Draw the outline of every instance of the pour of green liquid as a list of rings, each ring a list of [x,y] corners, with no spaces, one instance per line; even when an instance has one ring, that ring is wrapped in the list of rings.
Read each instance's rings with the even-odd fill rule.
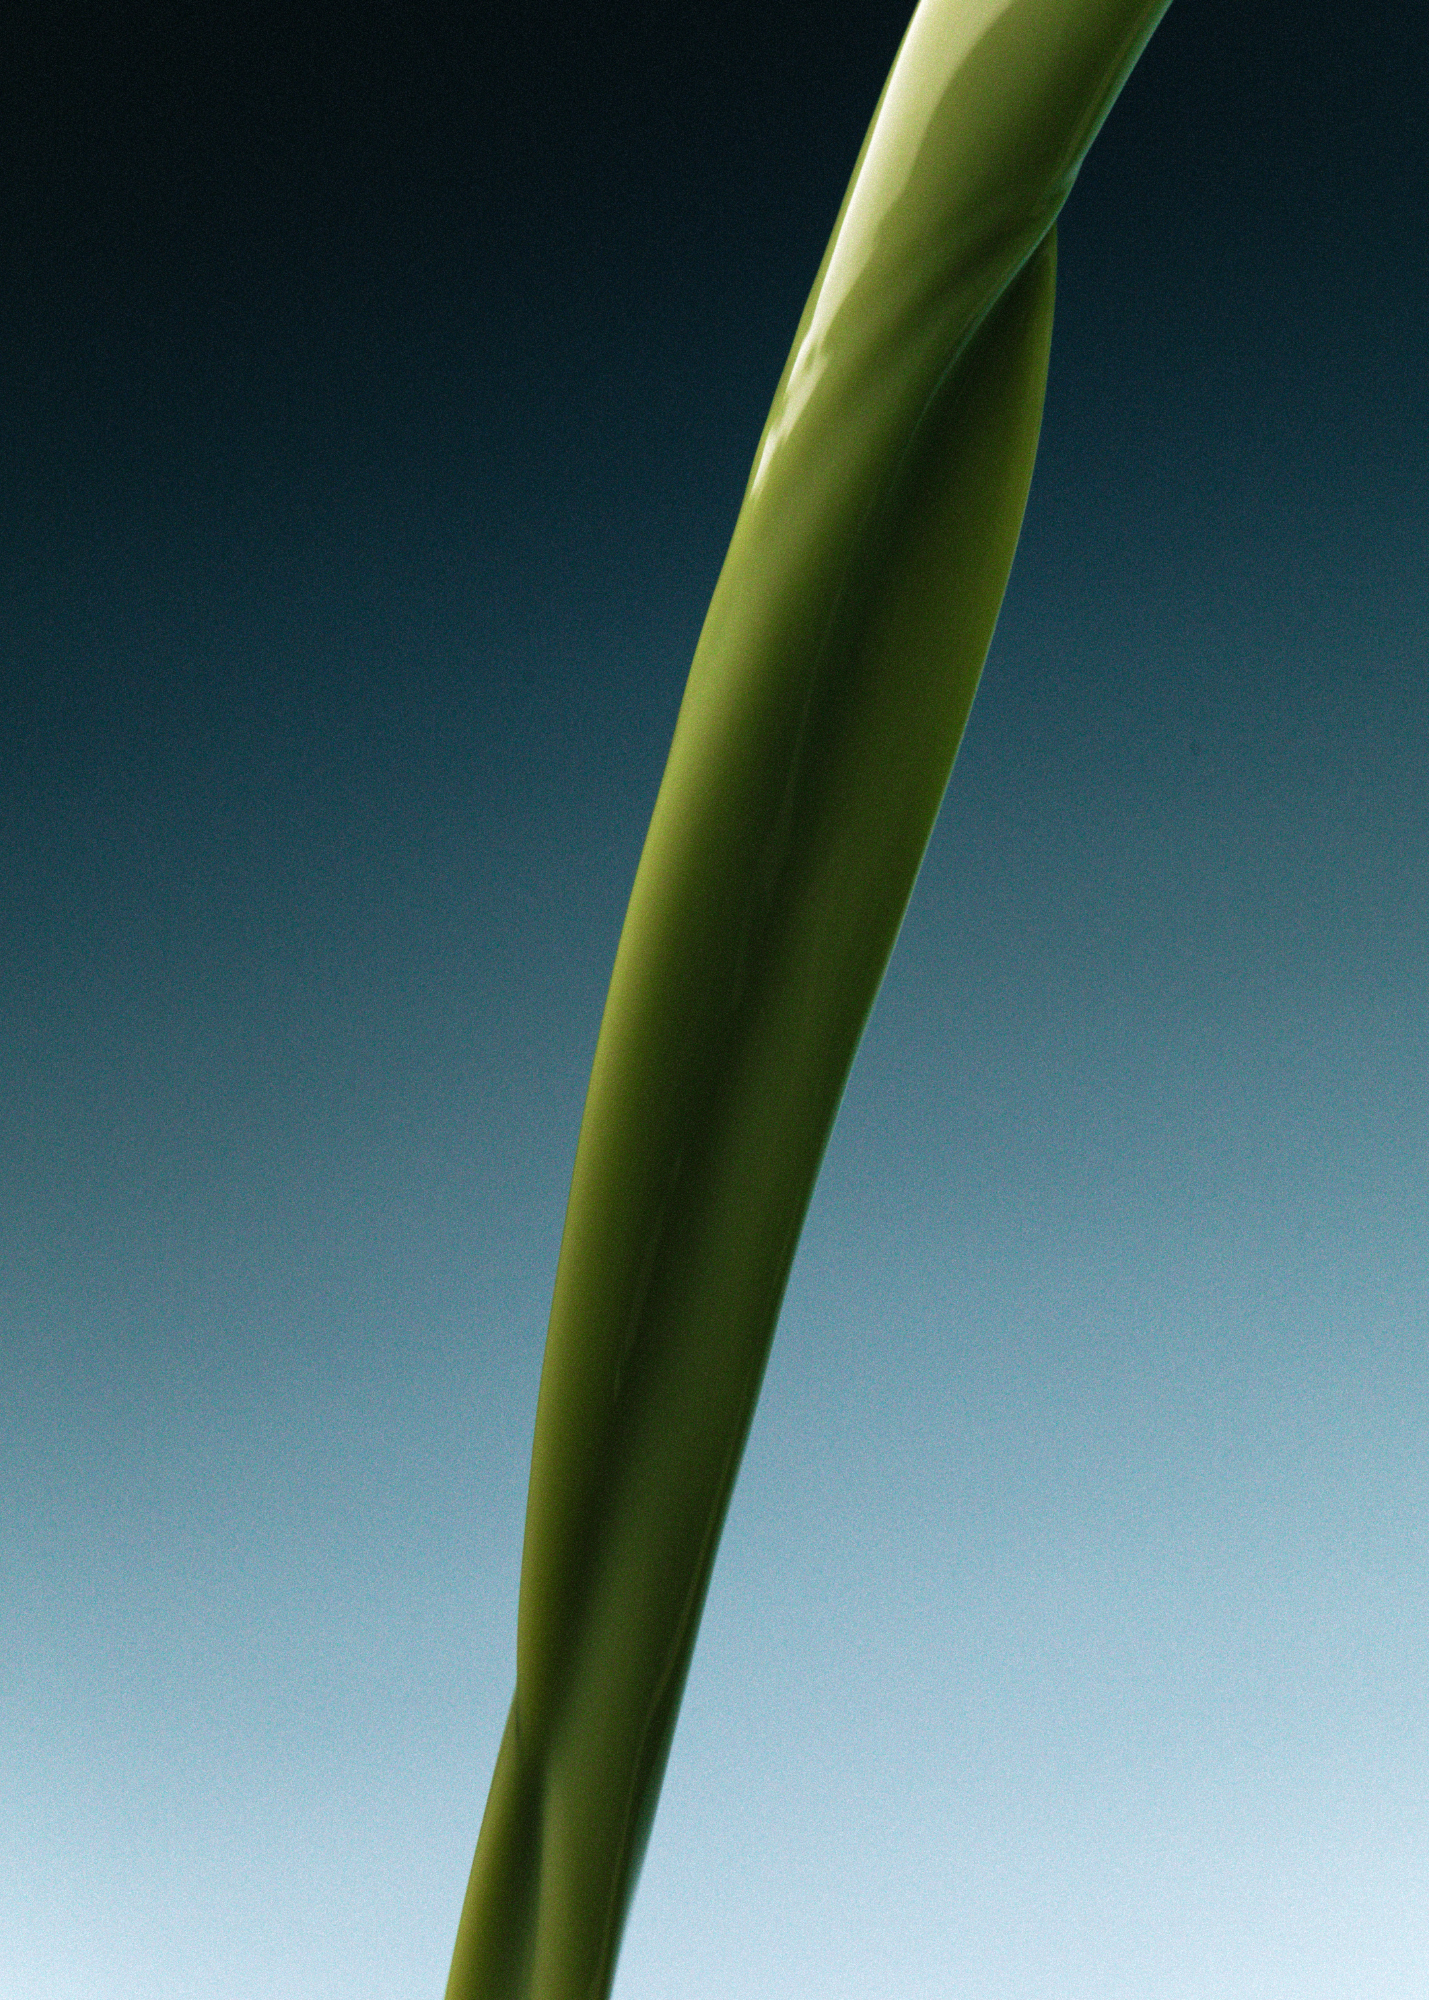
[[[779,384],[693,663],[617,953],[579,1140],[538,1401],[519,1605],[516,1684],[461,1917],[446,2000],[604,2000],[658,1795],[717,1544],[812,1186],[855,1051],[895,941],[973,699],[1014,554],[1037,445],[1051,332],[1056,218],[1084,154],[1168,0],[922,0],[885,86]]]

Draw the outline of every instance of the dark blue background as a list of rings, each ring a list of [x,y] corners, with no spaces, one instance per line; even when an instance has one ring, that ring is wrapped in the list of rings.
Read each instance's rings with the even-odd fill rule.
[[[0,52],[0,1961],[27,1997],[439,1993],[512,1675],[516,1578],[535,1387],[567,1180],[609,964],[689,659],[787,343],[906,14],[785,4],[675,18],[655,7],[463,9],[29,9]],[[617,1990],[626,1995],[1407,1995],[1429,1979],[1426,1511],[1429,784],[1426,31],[1401,10],[1177,0],[1097,144],[1065,213],[1047,421],[1021,551],[959,768],[828,1155],[733,1509]]]

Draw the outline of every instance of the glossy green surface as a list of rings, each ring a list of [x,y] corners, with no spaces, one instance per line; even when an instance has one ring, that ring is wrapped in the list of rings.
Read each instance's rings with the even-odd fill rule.
[[[1055,251],[1050,229],[1083,153],[1166,1],[924,0],[891,72],[784,371],[697,650],[617,954],[578,1147],[539,1397],[519,1603],[517,1682],[461,1919],[447,2000],[598,2000],[609,1991],[624,1917],[654,1810],[713,1558],[819,1161],[949,776],[1007,581],[1036,451],[1051,329]]]

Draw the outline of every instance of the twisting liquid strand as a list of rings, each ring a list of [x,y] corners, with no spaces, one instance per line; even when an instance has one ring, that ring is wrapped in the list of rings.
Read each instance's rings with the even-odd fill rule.
[[[779,384],[693,664],[617,953],[579,1140],[538,1402],[519,1605],[516,1685],[459,1927],[447,2000],[604,2000],[658,1793],[719,1534],[812,1185],[856,1047],[890,955],[966,722],[1013,558],[1035,455],[1051,334],[1055,218],[1094,135],[1167,0],[922,0],[884,89]]]

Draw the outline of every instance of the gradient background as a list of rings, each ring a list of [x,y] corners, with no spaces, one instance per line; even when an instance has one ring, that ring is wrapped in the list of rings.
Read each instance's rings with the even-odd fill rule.
[[[795,320],[906,13],[740,1],[704,22],[637,5],[454,11],[32,9],[0,51],[0,566],[0,1451],[0,1990],[31,2000],[439,1995],[510,1686],[529,1434],[568,1174],[609,965],[692,647]],[[1021,551],[961,760],[817,1189],[729,1522],[619,1975],[620,2000],[762,1996],[1405,1996],[1429,1990],[1429,1036],[1428,27],[1408,9],[1177,0],[1091,157],[1066,212],[1047,420]]]

